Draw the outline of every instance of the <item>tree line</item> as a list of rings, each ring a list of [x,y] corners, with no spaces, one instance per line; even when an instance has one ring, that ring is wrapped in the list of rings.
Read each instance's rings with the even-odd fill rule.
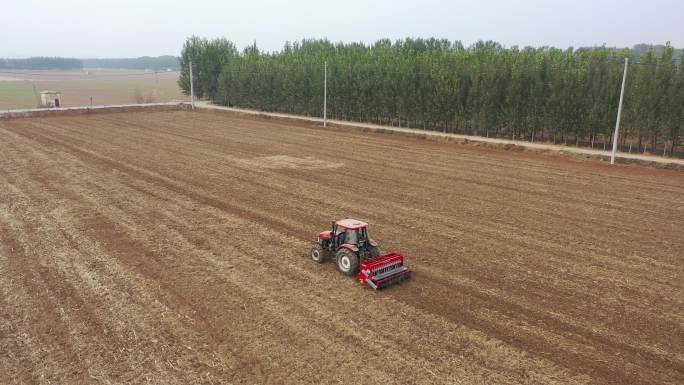
[[[0,58],[0,70],[4,69],[7,70],[67,70],[82,69],[83,67],[81,60],[72,58],[50,57],[30,57],[32,58],[18,59],[4,59]]]
[[[97,59],[82,59],[55,57],[34,57],[23,59],[4,59],[0,58],[0,70],[80,70],[85,68],[98,69],[118,69],[141,70],[149,70],[162,71],[167,69],[176,70],[180,69],[180,64],[178,56],[167,56],[151,57],[143,56],[145,57],[131,58]]]
[[[256,45],[240,50],[229,40],[192,37],[185,41],[181,56],[180,88],[189,95],[189,62],[192,61],[196,96],[225,105],[315,116],[322,114],[325,63],[327,63],[328,116],[332,118],[467,134],[589,146],[609,146],[615,125],[625,58],[630,58],[627,77],[620,145],[623,151],[653,153],[682,156],[681,136],[684,123],[684,65],[675,49],[668,44],[645,50],[640,46],[633,50],[602,47],[558,49],[551,47],[505,47],[495,42],[481,41],[467,47],[461,43],[442,39],[381,40],[372,44],[354,43],[332,43],[326,40],[305,40],[286,44],[281,51],[261,52]]]

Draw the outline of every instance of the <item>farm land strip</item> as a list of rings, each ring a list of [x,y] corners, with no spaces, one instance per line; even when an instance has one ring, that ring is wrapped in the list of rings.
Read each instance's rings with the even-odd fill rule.
[[[507,151],[370,132],[334,131],[306,125],[218,112],[188,110],[97,114],[0,120],[0,347],[0,383],[162,382],[167,383],[360,383],[475,383],[683,383],[684,377],[684,262],[684,173],[546,154]],[[317,265],[306,256],[310,245],[330,219],[353,217],[371,222],[371,233],[384,251],[400,250],[415,273],[412,280],[376,294],[336,272],[332,263]]]

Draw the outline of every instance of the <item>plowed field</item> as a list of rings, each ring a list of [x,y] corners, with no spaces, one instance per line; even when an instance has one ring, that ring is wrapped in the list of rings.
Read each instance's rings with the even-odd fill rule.
[[[444,143],[393,135],[334,130],[213,112],[174,111],[94,114],[0,121],[0,383],[164,383],[172,384],[333,383],[356,384],[384,383],[475,384],[684,383],[684,172],[621,165],[613,167],[599,161]],[[413,280],[376,293],[337,273],[332,263],[315,264],[306,255],[317,233],[342,216],[367,220],[382,251],[402,251],[415,272]]]

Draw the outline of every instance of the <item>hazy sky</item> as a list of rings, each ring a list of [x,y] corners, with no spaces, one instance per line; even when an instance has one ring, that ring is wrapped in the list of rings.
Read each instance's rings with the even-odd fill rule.
[[[373,41],[380,38],[427,37],[431,36],[463,41],[466,45],[478,40],[496,40],[505,45],[551,45],[559,47],[600,45],[605,43],[609,46],[631,46],[637,43],[664,43],[670,40],[675,47],[684,47],[684,0],[529,0],[493,1],[382,0],[374,1],[346,0],[292,0],[288,1],[244,0],[236,1],[202,0],[179,1],[171,0],[111,0],[105,1],[83,0],[3,0],[0,9],[0,57],[65,56],[82,58],[152,56],[167,54],[178,55],[184,38],[192,34],[209,37],[226,36],[241,48],[255,40],[260,48],[270,50],[279,49],[286,40],[326,37],[334,41]]]

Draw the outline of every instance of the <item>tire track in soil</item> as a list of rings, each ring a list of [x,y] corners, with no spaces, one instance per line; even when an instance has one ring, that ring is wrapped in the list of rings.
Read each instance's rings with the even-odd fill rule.
[[[107,227],[109,226],[104,226]]]
[[[110,225],[109,226],[105,226],[105,228],[110,228],[114,226],[110,223]],[[98,226],[103,226],[100,224],[98,224]],[[107,238],[109,238],[108,236]]]
[[[611,337],[604,337],[588,329],[572,329],[577,327],[575,323],[569,324],[561,319],[549,316],[544,312],[535,312],[533,307],[535,303],[539,303],[539,296],[532,295],[525,298],[524,294],[525,286],[517,291],[514,297],[508,295],[502,296],[500,289],[506,290],[510,288],[499,283],[492,286],[493,282],[505,272],[506,268],[493,267],[492,271],[485,274],[475,274],[475,280],[484,287],[478,288],[469,284],[459,284],[460,280],[457,266],[445,262],[438,259],[422,261],[417,257],[415,267],[419,277],[425,278],[420,283],[423,296],[412,296],[411,291],[401,290],[391,291],[385,295],[400,303],[403,297],[410,307],[440,317],[445,317],[455,324],[470,326],[469,323],[473,324],[472,328],[481,330],[486,334],[508,343],[512,346],[517,346],[519,350],[550,359],[552,361],[576,371],[589,374],[596,380],[603,382],[613,382],[618,378],[629,382],[629,370],[630,366],[650,372],[662,369],[657,377],[666,381],[682,377],[682,372],[671,366],[682,362],[676,358],[663,358],[659,355],[655,355],[642,347],[633,347]],[[143,179],[162,190],[168,190],[189,201],[196,201],[200,204],[210,206],[240,218],[247,218],[250,222],[261,223],[286,237],[293,238],[302,243],[302,228],[313,229],[312,224],[307,224],[308,218],[306,213],[296,213],[280,207],[276,209],[270,202],[265,205],[265,210],[258,210],[250,206],[254,201],[238,196],[228,205],[225,198],[214,197],[213,193],[204,193],[200,191],[213,191],[213,188],[206,189],[211,180],[203,183],[197,178],[184,178],[180,169],[176,172],[156,166],[155,159],[150,158],[157,171],[147,167],[140,168],[121,160],[124,152],[114,154],[102,155],[94,152],[92,155],[130,168],[139,174],[131,174],[130,171],[122,170],[121,173],[134,179]],[[270,172],[266,174],[275,178],[275,186],[290,186],[297,177],[302,179],[304,183],[317,184],[328,190],[333,179],[329,177],[317,178],[311,173],[296,170],[285,172]],[[51,136],[61,131],[58,123],[50,133],[51,137],[43,137],[46,148],[62,148],[82,159],[88,164],[94,164],[105,170],[112,165],[105,162],[97,161],[82,154],[73,152],[78,150],[78,142],[71,144],[70,148],[62,147],[70,144],[66,141],[73,139],[69,136],[58,139]],[[421,238],[427,236],[433,231],[451,226],[467,226],[467,220],[449,221],[448,216],[455,211],[447,211],[443,217],[437,216],[431,228],[427,227],[418,235],[420,238],[406,239],[407,247],[414,252],[418,252]],[[574,338],[575,349],[584,346],[598,348],[595,354],[582,350],[575,352],[573,348],[564,350],[559,348],[550,352],[550,357],[546,357],[550,347],[556,347],[545,342],[545,338],[553,337],[558,335]],[[513,250],[523,250],[541,246],[544,243],[530,242],[524,238],[532,238],[532,234],[522,234],[525,236],[516,239],[508,246]],[[465,311],[457,307],[462,303],[437,298],[442,293],[458,293],[467,297],[471,304]],[[247,189],[241,189],[245,192],[260,188],[269,188],[268,184],[259,182],[240,175],[244,171],[240,171],[230,176],[238,179],[241,183],[249,185]],[[378,223],[389,224],[413,207],[421,207],[416,200],[402,200],[402,204],[407,206]],[[561,248],[551,248],[543,253],[554,255],[548,262],[550,266],[543,267],[552,270],[559,269],[563,255],[560,254]],[[589,250],[586,246],[582,246],[581,251],[572,254],[580,264],[585,257],[601,250],[600,246],[594,251]],[[195,152],[200,156],[197,162],[209,162],[217,150],[209,150],[205,148]],[[627,213],[625,217],[630,225],[625,231],[637,229],[632,220],[645,211],[633,211]],[[512,226],[508,233],[500,234],[492,231],[491,235],[497,235],[497,247],[507,246],[505,241],[506,237],[514,233]],[[539,267],[535,268],[531,265],[513,265],[515,274],[524,274],[524,269],[532,268],[535,275],[542,272]],[[136,116],[128,120],[141,121],[141,127],[147,124],[153,125],[155,119],[161,118],[166,119],[163,114],[158,114],[147,119],[140,119]],[[314,199],[299,199],[298,205],[313,207],[322,200],[313,193]],[[297,200],[297,196],[300,192],[285,194],[277,189],[273,192],[265,192],[269,198],[277,192],[281,193],[286,201]],[[417,224],[425,223],[430,220],[430,211],[423,207],[415,213],[425,213],[416,220]],[[454,181],[443,183],[436,183],[437,186],[429,186],[428,190],[430,194],[441,193],[448,190],[438,186],[445,186]],[[437,178],[449,175],[449,171],[440,165],[435,170],[431,177]],[[469,259],[470,264],[465,275],[472,273],[479,267],[486,264]],[[275,147],[271,152],[280,151],[275,143],[284,136],[279,133],[265,142]],[[176,145],[167,146],[162,132],[159,136],[153,136],[154,140],[150,143],[160,142],[166,151]],[[571,311],[578,302],[572,302],[570,306],[560,307],[554,310],[571,315]],[[541,333],[528,332],[518,336],[516,331],[525,331],[530,325],[541,328]],[[372,203],[378,207],[374,215],[379,215],[391,205],[384,206],[374,199]],[[604,287],[596,287],[592,288],[597,294],[604,293],[612,288],[612,284]],[[551,289],[549,285],[553,281],[545,281],[539,286],[538,293]],[[660,320],[660,326],[665,326],[669,332],[678,325],[681,332],[681,322],[666,325]],[[628,288],[638,295],[643,295],[645,289],[633,285]],[[485,183],[480,191],[486,191],[487,188],[498,189],[498,183]],[[623,269],[630,266],[626,264],[611,264],[605,271],[617,268]],[[569,283],[578,283],[583,275],[578,276],[570,276],[565,280]],[[607,360],[601,365],[595,363],[586,365],[586,361],[596,358]],[[262,147],[251,147],[245,154],[252,154],[264,151]],[[454,278],[444,278],[440,280],[440,271],[456,274]],[[440,247],[429,248],[431,254],[437,255],[445,250]],[[524,194],[535,194],[538,190],[534,188],[518,190]],[[649,205],[651,212],[660,212],[664,206],[656,205]],[[502,320],[496,321],[488,320],[486,316],[500,314]],[[525,161],[512,164],[530,163],[538,165],[539,169],[544,169],[543,165],[528,159]],[[634,308],[639,310],[639,314],[649,311],[649,307],[637,309],[637,303],[630,303]],[[289,228],[283,228],[280,222],[287,222],[288,215],[292,217]],[[671,202],[672,197],[660,194],[661,202]],[[213,244],[212,249],[221,247],[221,242],[212,242],[205,238],[205,242]],[[485,202],[489,205],[496,204],[503,204],[501,200],[492,199]],[[566,211],[573,206],[564,204],[559,204],[558,209]],[[492,215],[487,211],[474,211],[472,215]],[[486,227],[475,228],[480,235],[487,234]],[[475,242],[477,236],[469,236],[462,240],[466,242]],[[663,256],[672,255],[673,248],[666,247]],[[357,185],[356,188],[361,187],[361,192],[372,192],[371,188]],[[612,251],[606,257],[606,262],[618,254]],[[548,298],[560,298],[564,291],[560,291]],[[296,140],[291,139],[286,146],[296,147]],[[227,163],[217,165],[217,170],[231,166]],[[177,129],[183,131],[182,122],[174,123]],[[585,200],[584,202],[593,205],[601,202],[594,200]],[[146,196],[153,196],[154,192],[148,187]],[[505,325],[512,321],[524,326]],[[240,125],[249,126],[249,121],[242,120]],[[381,171],[380,176],[386,168],[380,168],[373,166],[375,170]],[[287,280],[297,280],[297,275],[293,274]],[[322,159],[323,150],[314,153]],[[391,183],[391,177],[386,176],[383,181]],[[409,188],[418,190],[419,184],[414,184]],[[69,130],[77,132],[83,128],[76,127]],[[613,354],[617,351],[623,353],[619,358]],[[465,179],[461,179],[464,184],[474,184]],[[350,196],[344,195],[341,200],[348,201]],[[31,135],[38,135],[35,131],[41,128],[32,129]],[[558,229],[551,228],[548,233],[558,232]],[[663,280],[663,284],[672,285],[671,281]],[[654,334],[646,339],[652,340],[658,336]],[[366,183],[369,179],[362,179],[358,183]],[[672,262],[677,266],[677,259],[673,257]],[[283,219],[274,220],[272,214]],[[183,141],[177,141],[178,146],[183,146]],[[477,202],[471,196],[469,203]],[[94,139],[89,143],[97,143],[99,139]],[[345,162],[352,162],[353,158],[349,157]],[[239,210],[231,209],[225,210],[229,207],[237,207]],[[679,242],[673,242],[671,247],[675,247]],[[258,136],[260,130],[252,130]],[[93,138],[101,138],[96,132]],[[658,301],[664,305],[669,303],[666,301]],[[177,225],[183,234],[182,225]],[[592,320],[591,315],[587,315],[587,320]],[[382,199],[383,195],[376,195],[378,199]],[[296,252],[296,248],[290,248],[291,252]],[[635,267],[629,274],[637,272]],[[166,202],[174,200],[166,197]],[[637,374],[635,378],[644,379]],[[582,163],[581,167],[590,168]],[[160,157],[156,162],[164,161]],[[150,175],[157,179],[148,179]],[[526,277],[522,282],[533,277]],[[672,299],[680,301],[681,297]],[[325,211],[316,210],[319,214]],[[112,222],[111,226],[119,226]],[[410,228],[402,232],[410,232]],[[247,255],[255,253],[247,251]],[[281,215],[282,211],[289,214]],[[596,240],[602,240],[597,235]],[[483,248],[481,252],[488,253]],[[612,374],[617,371],[617,377]],[[427,147],[440,147],[438,146],[423,146]],[[400,163],[407,163],[402,159]],[[201,179],[202,171],[198,175]],[[479,306],[483,310],[476,310]],[[346,172],[347,177],[352,175]],[[629,179],[624,184],[628,185]],[[496,194],[491,196],[496,199]],[[482,205],[485,210],[487,205]],[[268,266],[273,268],[278,265]],[[570,327],[570,331],[564,330]],[[503,182],[509,183],[508,179]],[[558,220],[559,226],[562,221]],[[82,141],[81,146],[86,143]],[[427,281],[435,283],[424,283]],[[643,189],[650,192],[650,189]]]
[[[84,358],[76,338],[82,331],[80,325],[87,323],[94,318],[91,308],[77,296],[77,289],[72,286],[58,273],[30,254],[29,249],[32,242],[27,242],[26,235],[34,232],[30,226],[24,227],[19,234],[13,233],[4,226],[0,234],[0,240],[12,250],[7,265],[8,275],[21,280],[21,292],[41,294],[39,299],[25,294],[23,304],[30,304],[22,315],[23,320],[15,320],[22,328],[26,326],[25,333],[41,341],[39,346],[43,346],[44,353],[32,366],[39,368],[43,366],[51,368],[31,374],[32,379],[38,383],[46,380],[45,375],[56,375],[68,382],[78,383],[89,381],[89,375],[83,368],[72,364],[64,367],[66,363],[82,362]],[[113,360],[112,356],[92,357],[91,365],[97,365],[100,359]],[[34,352],[26,352],[31,362]],[[30,325],[20,325],[29,321]]]

